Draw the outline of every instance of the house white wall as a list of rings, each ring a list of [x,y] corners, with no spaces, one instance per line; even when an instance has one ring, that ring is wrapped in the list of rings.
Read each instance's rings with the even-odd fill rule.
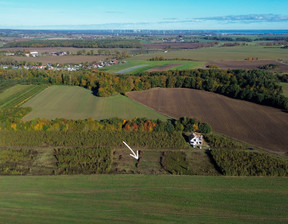
[[[193,148],[197,148],[195,147],[199,146],[197,147],[202,148],[203,142],[203,137],[202,135],[198,135],[194,133],[189,137],[189,142],[192,147],[193,145]]]

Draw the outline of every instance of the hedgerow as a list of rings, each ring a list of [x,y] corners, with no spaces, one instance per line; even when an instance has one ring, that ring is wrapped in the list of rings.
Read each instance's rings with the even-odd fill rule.
[[[123,141],[127,142],[131,147],[134,146],[145,148],[187,148],[188,146],[183,137],[181,132],[175,132],[171,133],[163,132],[139,132],[117,131],[87,131],[83,132],[75,131],[65,131],[61,132],[57,131],[51,131],[47,132],[43,131],[0,131],[0,146],[40,146],[44,145],[55,146],[73,146],[77,147],[82,146],[107,147],[123,147]]]

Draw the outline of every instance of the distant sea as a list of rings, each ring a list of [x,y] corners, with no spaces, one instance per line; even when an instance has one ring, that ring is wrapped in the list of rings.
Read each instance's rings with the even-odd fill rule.
[[[211,30],[211,32],[214,32],[218,34],[226,34],[224,33],[231,34],[288,34],[288,30]]]
[[[98,29],[92,30],[94,29],[68,29],[62,28],[64,29],[34,29],[36,30],[28,29],[0,29],[0,32],[7,33],[53,33],[76,34],[94,34],[125,35],[222,35],[228,34],[232,35],[234,34],[251,35],[253,34],[258,35],[279,35],[288,34],[288,30],[150,30],[132,29],[128,30],[120,29],[116,30],[108,29],[103,30]]]

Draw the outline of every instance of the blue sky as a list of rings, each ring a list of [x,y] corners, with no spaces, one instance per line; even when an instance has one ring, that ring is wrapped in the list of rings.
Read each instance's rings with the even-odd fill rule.
[[[189,29],[193,30],[202,29],[208,30],[219,29],[288,29],[288,0],[181,0],[176,1],[168,0],[148,0],[144,1],[130,0],[111,0],[107,1],[91,0],[83,0],[79,1],[67,0],[0,0],[0,28],[56,29],[70,28],[75,29],[181,29]]]

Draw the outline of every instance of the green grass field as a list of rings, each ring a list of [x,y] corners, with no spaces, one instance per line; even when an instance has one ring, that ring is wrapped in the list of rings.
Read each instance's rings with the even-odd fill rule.
[[[166,53],[162,52],[163,53],[156,53],[145,55],[141,55],[135,56],[130,59],[137,60],[146,60],[156,56],[158,57],[162,56],[166,59],[179,58],[192,59],[198,61],[219,61],[244,60],[245,58],[252,57],[257,58],[260,60],[266,59],[269,60],[276,60],[279,58],[284,60],[288,60],[288,50],[279,48],[264,48],[263,46],[251,45],[246,46],[226,47],[219,47],[203,48],[187,50],[171,50]]]
[[[16,106],[20,105],[27,100],[36,95],[46,88],[46,86],[38,85],[17,85],[7,89],[2,93],[0,93],[0,108],[4,108]]]
[[[203,62],[195,61],[150,61],[146,60],[152,58],[148,56],[146,56],[149,57],[144,60],[128,60],[127,63],[108,67],[106,67],[101,70],[106,71],[113,73],[120,72],[127,69],[137,66],[143,65],[143,67],[137,68],[131,71],[127,72],[128,73],[133,74],[146,71],[150,69],[162,66],[173,65],[178,65],[176,66],[167,70],[186,69],[191,69],[199,67],[203,65],[204,64]]]
[[[281,85],[283,89],[283,95],[287,97],[288,97],[288,83],[286,83],[282,82]]]
[[[94,175],[88,176],[78,175],[76,176],[48,176],[0,177],[0,223],[11,224],[19,223],[23,224],[44,223],[70,223],[164,223],[252,223],[288,223],[288,179],[284,178],[242,177],[243,178],[227,177],[179,176],[119,175]]]
[[[116,117],[124,119],[132,119],[136,117],[145,117],[151,119],[160,119],[164,120],[169,118],[145,106],[132,100],[127,97],[120,95],[109,97],[97,97],[93,95],[91,91],[80,87],[62,86],[51,86],[24,104],[23,107],[32,107],[32,112],[26,115],[23,119],[26,120],[31,120],[35,118],[40,118],[53,119],[57,118],[76,119],[80,119],[93,118],[98,120]]]

